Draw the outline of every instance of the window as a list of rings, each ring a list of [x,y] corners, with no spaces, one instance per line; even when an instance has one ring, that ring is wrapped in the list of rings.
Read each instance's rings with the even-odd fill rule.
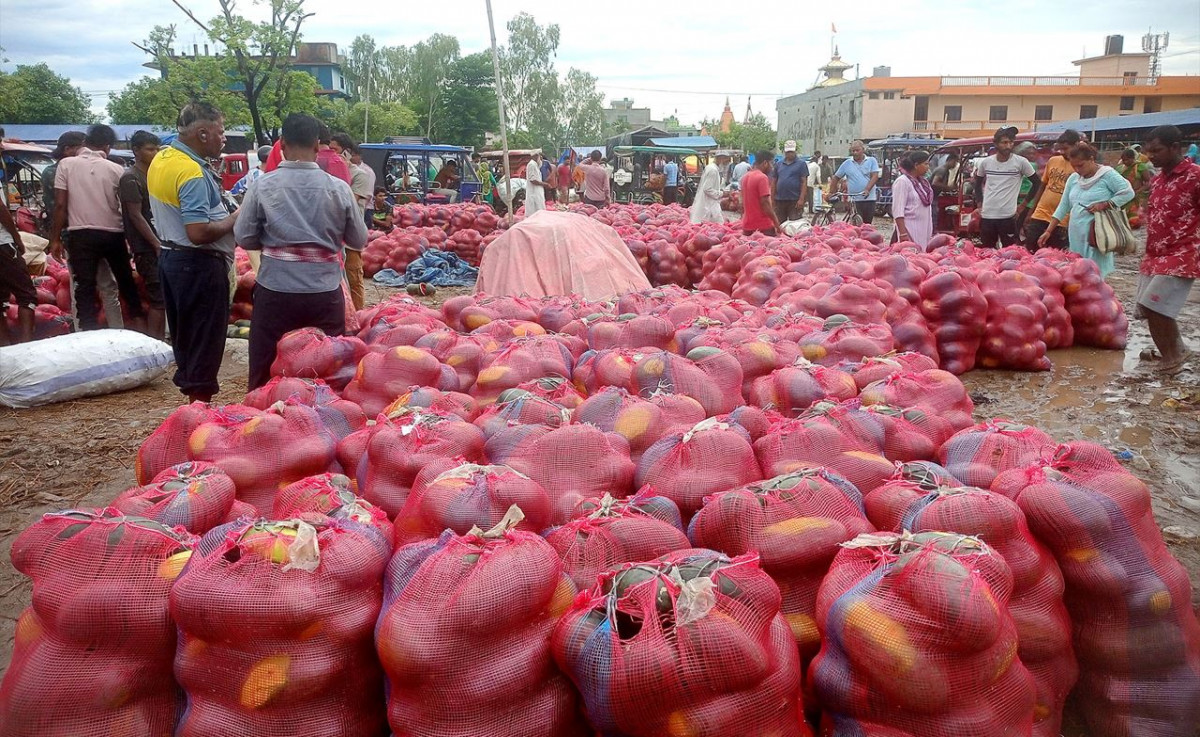
[[[1098,105],[1081,105],[1080,110],[1080,118],[1085,119],[1096,118],[1098,114]]]
[[[1123,73],[1123,81],[1124,85],[1136,85],[1137,75],[1137,71],[1128,71]]]
[[[944,120],[948,122],[960,122],[962,119],[962,105],[948,105],[944,107]]]
[[[857,120],[857,115],[855,107],[855,100],[850,98],[849,103],[849,123],[854,124]]]
[[[891,100],[895,99],[895,93],[893,92],[885,92],[882,97],[886,100]]]
[[[1037,105],[1035,108],[1035,112],[1034,121],[1051,121],[1053,118],[1053,105]]]
[[[995,105],[989,107],[989,122],[1003,122],[1007,121],[1007,105]]]
[[[1162,102],[1160,97],[1145,97],[1144,102],[1143,113],[1161,112]]]
[[[1134,110],[1135,100],[1134,96],[1122,96],[1120,99],[1120,106],[1119,108],[1122,112]]]
[[[868,98],[874,100],[879,98],[879,93],[874,91],[868,93]]]
[[[914,121],[926,121],[928,117],[929,100],[928,96],[916,96],[914,103]]]

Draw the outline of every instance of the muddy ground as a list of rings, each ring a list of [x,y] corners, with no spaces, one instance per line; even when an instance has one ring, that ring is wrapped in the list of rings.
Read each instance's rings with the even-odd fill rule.
[[[1192,577],[1195,603],[1200,603],[1200,358],[1175,379],[1162,379],[1137,357],[1150,343],[1145,324],[1134,321],[1125,353],[1076,348],[1051,352],[1054,370],[1042,374],[976,370],[962,377],[976,402],[976,418],[1004,417],[1039,426],[1060,440],[1087,439],[1126,453],[1125,463],[1152,487],[1154,511],[1171,551],[1183,562]],[[12,652],[14,621],[30,600],[30,583],[10,565],[8,552],[14,537],[44,512],[65,508],[101,505],[134,483],[134,455],[141,442],[183,399],[168,378],[163,378],[145,387],[124,393],[28,410],[0,409],[0,675],[6,670]],[[216,401],[233,402],[243,397],[246,387],[246,341],[229,340],[221,376],[222,390]],[[1125,257],[1110,280],[1123,302],[1131,304],[1136,281],[1136,257]],[[1196,290],[1180,321],[1191,349],[1200,352],[1200,290]],[[378,302],[396,291],[368,285],[368,302]],[[425,301],[435,304],[461,290],[446,290]]]

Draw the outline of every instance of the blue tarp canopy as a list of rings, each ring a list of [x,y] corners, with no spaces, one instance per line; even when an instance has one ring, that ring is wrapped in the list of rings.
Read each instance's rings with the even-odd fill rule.
[[[401,153],[450,153],[455,154],[459,153],[470,154],[471,150],[460,146],[429,144],[391,143],[366,143],[360,144],[360,148],[371,150],[377,150]]]
[[[12,124],[0,123],[5,132],[5,137],[29,142],[55,144],[62,134],[69,131],[87,132],[88,124]],[[174,136],[175,130],[148,124],[137,125],[111,125],[120,141],[127,141],[137,130],[145,130],[155,134],[161,138],[169,134]]]
[[[1072,129],[1082,132],[1123,130],[1130,129],[1150,129],[1163,125],[1173,125],[1178,127],[1193,126],[1200,126],[1200,107],[1182,110],[1084,119],[1047,124],[1039,127],[1039,131],[1056,132]]]
[[[661,138],[654,138],[650,139],[650,145],[677,148],[708,149],[717,147],[717,143],[713,137],[709,136],[687,136],[685,137]]]

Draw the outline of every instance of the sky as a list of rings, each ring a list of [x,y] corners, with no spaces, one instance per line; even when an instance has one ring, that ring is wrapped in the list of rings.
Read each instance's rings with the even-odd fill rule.
[[[650,107],[655,120],[674,113],[685,124],[720,116],[727,96],[739,121],[749,105],[775,121],[774,100],[809,89],[836,43],[845,62],[858,65],[864,77],[877,65],[891,66],[893,76],[956,75],[1077,75],[1072,60],[1101,53],[1106,34],[1123,34],[1126,51],[1140,51],[1141,37],[1149,31],[1171,33],[1163,61],[1164,73],[1200,75],[1200,0],[1168,0],[1139,4],[1118,0],[1065,3],[1013,0],[1006,4],[936,0],[860,0],[854,3],[827,3],[816,9],[791,0],[694,0],[684,3],[608,0],[603,2],[492,0],[499,43],[504,44],[506,21],[525,10],[542,24],[557,23],[562,33],[555,67],[563,76],[572,65],[596,75],[606,100],[633,98],[636,107]],[[150,72],[141,66],[147,57],[131,43],[145,39],[155,24],[177,24],[181,46],[207,40],[170,0],[0,0],[0,44],[5,71],[43,61],[92,96],[94,110],[102,113],[109,93]],[[355,35],[369,33],[381,45],[411,45],[435,32],[456,35],[465,54],[490,48],[484,0],[382,3],[377,0],[306,0],[305,7],[316,14],[304,24],[304,40],[335,42],[346,51]],[[217,0],[192,0],[184,4],[205,20],[217,14]],[[261,5],[239,0],[240,11],[251,17],[262,14]]]

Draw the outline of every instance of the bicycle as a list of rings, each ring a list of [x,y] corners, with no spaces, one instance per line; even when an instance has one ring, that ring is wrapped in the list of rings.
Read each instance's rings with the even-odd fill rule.
[[[832,193],[825,197],[824,204],[813,216],[812,223],[813,227],[832,225],[834,219],[838,204],[845,204],[844,213],[839,220],[856,226],[861,225],[863,221],[853,203],[839,193]]]

